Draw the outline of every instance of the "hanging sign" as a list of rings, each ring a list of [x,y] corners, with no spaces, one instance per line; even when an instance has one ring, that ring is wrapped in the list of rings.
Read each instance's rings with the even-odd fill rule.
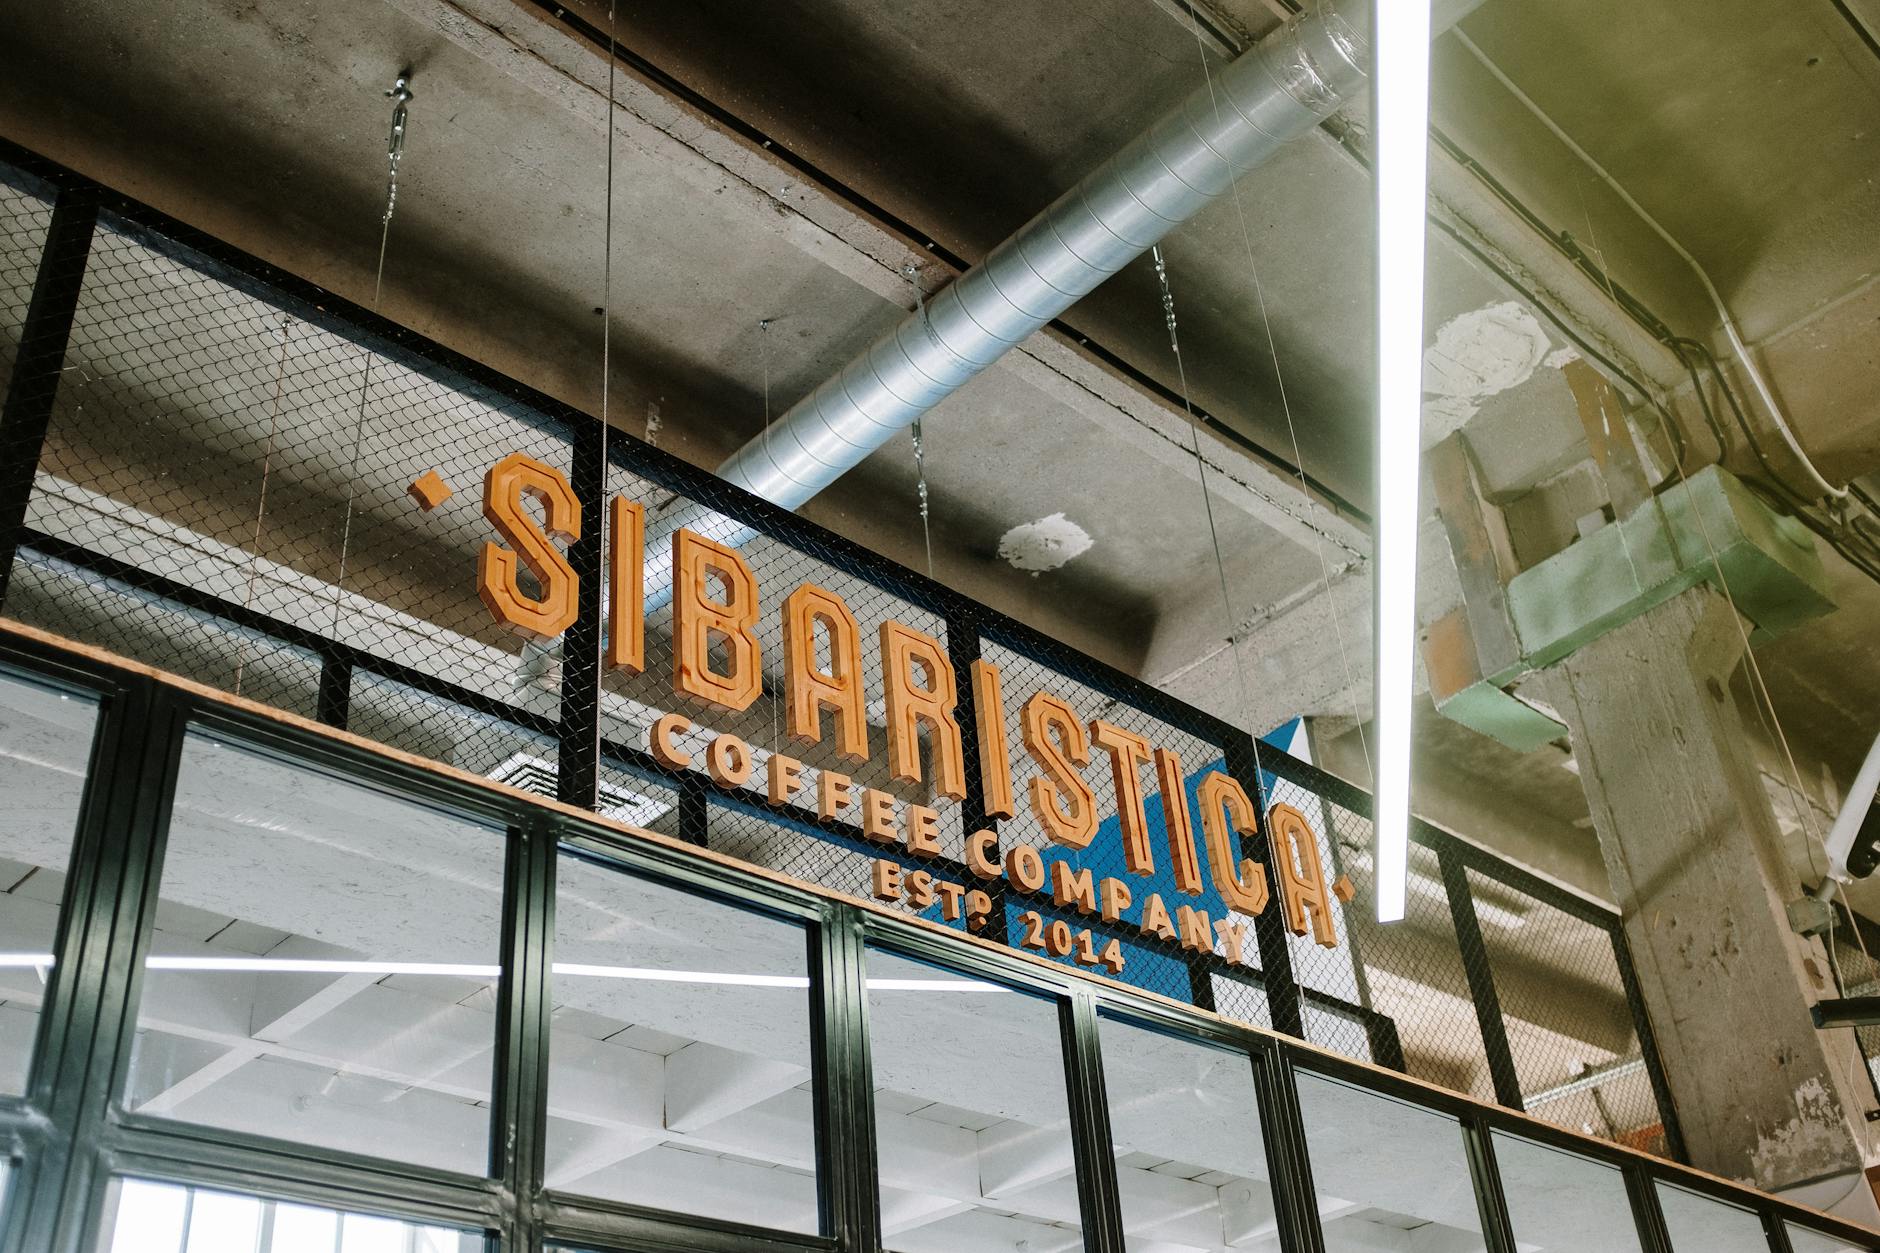
[[[1267,867],[1241,855],[1239,837],[1257,834],[1256,808],[1239,780],[1216,768],[1190,780],[1176,751],[1101,719],[1087,721],[1057,694],[1039,689],[1020,705],[1021,748],[1030,768],[1021,795],[1051,846],[1005,843],[990,828],[966,835],[961,883],[900,859],[942,856],[940,812],[932,806],[903,801],[831,767],[815,770],[779,751],[768,756],[764,779],[767,802],[780,808],[813,797],[818,818],[851,822],[885,851],[871,866],[872,895],[980,932],[995,906],[986,885],[1004,881],[1009,899],[1040,903],[1013,915],[1013,944],[1120,975],[1126,960],[1117,928],[1256,966],[1248,921],[1270,906]],[[581,538],[581,503],[559,470],[516,452],[495,463],[484,478],[483,514],[500,537],[479,552],[476,591],[496,622],[532,640],[552,640],[575,623],[580,580],[559,546]],[[738,550],[681,528],[671,535],[673,691],[729,713],[745,711],[762,696],[758,581]],[[800,745],[822,745],[827,730],[835,758],[858,766],[871,760],[859,624],[840,595],[805,582],[781,604],[785,730]],[[963,739],[957,712],[960,679],[938,639],[890,619],[878,631],[889,776],[956,803],[966,796]],[[1299,809],[1275,803],[1265,817],[1278,862],[1272,873],[1287,930],[1329,948],[1338,945],[1333,900],[1350,899],[1349,881],[1328,884],[1314,831]],[[639,674],[645,667],[645,517],[642,505],[619,497],[609,501],[607,634],[603,662],[610,669]],[[985,812],[997,820],[1020,813],[1001,669],[976,659],[969,672]],[[756,753],[734,733],[717,734],[700,758],[677,742],[694,727],[685,715],[668,712],[653,721],[648,750],[668,770],[703,769],[722,787],[744,787],[756,772]],[[1101,816],[1083,771],[1098,751],[1107,757],[1117,803],[1116,813]],[[414,498],[431,509],[450,491],[431,473],[411,485]],[[1097,935],[1068,921],[1077,916],[1109,923]],[[1152,836],[1150,810],[1159,810],[1161,841]],[[922,729],[929,738],[926,764],[918,746]],[[1115,846],[1093,849],[1100,830]]]

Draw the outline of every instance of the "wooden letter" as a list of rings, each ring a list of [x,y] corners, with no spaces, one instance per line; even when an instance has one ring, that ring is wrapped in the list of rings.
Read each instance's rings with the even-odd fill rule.
[[[427,470],[409,485],[407,491],[420,508],[428,512],[434,510],[454,493],[435,470]]]
[[[1137,875],[1153,875],[1155,862],[1147,830],[1139,768],[1150,760],[1152,749],[1147,739],[1101,720],[1091,722],[1091,740],[1110,755],[1126,869]]]
[[[884,843],[897,843],[893,820],[893,798],[889,793],[875,789],[864,789],[862,793],[862,829],[865,837]]]
[[[982,660],[974,660],[970,667],[974,696],[974,703],[985,810],[989,816],[1009,819],[1016,816],[1016,811],[1005,723],[1001,673],[998,665]]]
[[[909,803],[906,808],[905,846],[909,855],[938,856],[941,851],[939,841],[939,814],[930,807]]]
[[[486,542],[478,557],[478,595],[497,621],[526,636],[547,640],[559,635],[576,621],[578,577],[551,537],[572,543],[581,537],[580,504],[567,480],[556,469],[520,453],[512,453],[491,466],[485,477],[483,515],[513,549]],[[519,565],[527,567],[541,588],[540,600],[526,595],[517,583]],[[523,505],[524,495],[533,497],[544,509],[547,528],[539,527]]]
[[[751,776],[754,764],[749,747],[741,738],[729,733],[723,733],[713,738],[708,747],[708,771],[712,779],[721,786],[734,787],[742,786]]]
[[[797,588],[785,601],[782,610],[786,667],[787,727],[790,737],[804,743],[820,743],[822,738],[821,713],[825,707],[835,711],[838,755],[853,761],[866,761],[869,750],[860,659],[859,625],[840,596],[808,582]],[[820,622],[829,640],[830,666],[826,672],[817,666],[817,626]]]
[[[800,761],[779,753],[772,753],[767,762],[768,801],[771,805],[787,805],[803,787],[801,776],[803,765]]]
[[[1088,846],[1098,827],[1093,793],[1077,769],[1089,763],[1089,751],[1082,723],[1066,701],[1042,690],[1027,700],[1021,711],[1025,746],[1045,774],[1031,778],[1029,788],[1031,806],[1049,837],[1056,843],[1077,850]],[[1054,727],[1058,735],[1055,743],[1049,733]]]
[[[1216,931],[1225,947],[1225,959],[1231,964],[1239,964],[1243,961],[1245,925],[1225,918],[1215,922]]]
[[[922,779],[917,726],[924,721],[930,728],[930,749],[934,764],[934,791],[957,801],[965,796],[961,732],[954,714],[957,697],[954,672],[938,642],[932,637],[889,619],[879,628],[886,702],[891,775],[902,782],[919,783]],[[927,674],[926,685],[916,686],[912,668],[918,663]]]
[[[1120,920],[1122,913],[1132,904],[1132,893],[1127,883],[1121,879],[1106,877],[1100,883],[1101,906],[1100,915],[1104,922],[1114,923]]]
[[[819,816],[826,820],[837,818],[839,812],[851,803],[851,779],[847,775],[823,768],[818,774],[817,788]]]
[[[1180,756],[1172,750],[1157,748],[1154,757],[1163,804],[1166,836],[1177,890],[1188,895],[1201,895],[1203,886],[1187,801],[1185,778]]]
[[[625,669],[637,675],[644,669],[644,508],[639,504],[616,496],[610,501],[609,614],[604,664],[610,669]]]
[[[1045,868],[1040,854],[1028,845],[1018,844],[1008,851],[1006,862],[1007,875],[1014,884],[1026,891],[1036,892],[1043,888],[1045,881]]]
[[[906,876],[908,904],[915,909],[924,910],[933,904],[935,899],[935,882],[931,872],[924,870],[916,870]]]
[[[872,894],[878,899],[896,903],[900,898],[902,886],[901,869],[899,865],[886,859],[876,859],[872,864]]]
[[[1198,792],[1212,878],[1229,910],[1256,916],[1267,904],[1268,888],[1261,864],[1239,856],[1237,835],[1257,835],[1254,809],[1239,781],[1217,771],[1210,771],[1202,780]]]
[[[754,630],[759,608],[757,582],[749,566],[736,551],[681,528],[673,535],[673,635],[675,691],[688,694],[729,712],[739,712],[753,704],[761,690],[760,644]],[[727,643],[728,671],[721,675],[711,668],[710,646],[713,636],[722,637]],[[710,574],[716,573],[726,585],[726,599],[721,602],[710,597]]]
[[[946,921],[958,921],[962,915],[962,907],[965,890],[962,884],[941,880],[935,882],[934,887],[940,899],[942,918]]]
[[[977,932],[983,929],[989,920],[992,904],[989,894],[982,890],[975,888],[967,891],[966,904],[967,924],[969,931]]]
[[[967,865],[974,875],[982,879],[991,880],[999,878],[1002,872],[999,864],[990,854],[996,852],[998,836],[995,831],[987,829],[974,832],[967,841]]]
[[[1093,871],[1089,868],[1074,870],[1065,862],[1054,859],[1051,866],[1052,899],[1056,906],[1072,905],[1078,912],[1088,915],[1098,912]]]
[[[1278,862],[1278,880],[1288,928],[1295,935],[1306,934],[1308,912],[1315,943],[1328,949],[1339,944],[1316,836],[1301,812],[1289,805],[1277,804],[1269,809],[1268,824]]]
[[[1179,923],[1180,944],[1183,948],[1195,952],[1212,954],[1214,947],[1214,935],[1210,916],[1205,912],[1185,904],[1178,907],[1177,916]]]
[[[679,713],[666,713],[657,720],[651,730],[649,738],[651,752],[658,762],[669,769],[683,769],[689,766],[692,760],[691,754],[680,749],[672,742],[675,734],[683,734],[691,729],[691,722]]]
[[[1176,936],[1175,928],[1159,893],[1153,893],[1145,900],[1139,925],[1139,933],[1146,935],[1152,935],[1165,940],[1174,940]]]

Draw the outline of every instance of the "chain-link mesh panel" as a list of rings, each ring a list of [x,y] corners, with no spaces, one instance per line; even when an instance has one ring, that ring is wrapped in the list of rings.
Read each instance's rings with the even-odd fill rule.
[[[25,180],[0,165],[0,397],[4,397],[12,378],[13,366],[53,210],[50,201],[27,186]]]
[[[557,703],[551,676],[523,683],[520,641],[498,630],[476,595],[473,571],[489,529],[479,511],[482,472],[508,452],[522,451],[566,473],[570,446],[537,415],[366,339],[349,337],[273,303],[172,245],[106,219],[96,231],[27,522],[55,553],[72,545],[170,585],[389,663],[445,689],[463,689],[552,719]],[[248,686],[251,658],[207,637],[160,658],[129,646],[132,635],[177,638],[129,607],[105,643],[239,693],[269,699]],[[428,512],[411,496],[410,483],[433,471],[454,493]],[[71,624],[52,617],[44,625],[70,631]]]
[[[1404,1069],[1412,1075],[1485,1100],[1495,1099],[1485,1047],[1437,855],[1424,845],[1410,845],[1405,918],[1389,925],[1376,922],[1376,883],[1371,820],[1343,806],[1330,803],[1325,807],[1340,863],[1356,892],[1344,918],[1350,927],[1350,943],[1359,960],[1365,1003],[1389,1021],[1400,1048]]]
[[[1345,1006],[1373,1007],[1366,962],[1376,960],[1367,949],[1380,946],[1407,947],[1409,933],[1359,934],[1371,916],[1362,901],[1354,907],[1334,901],[1336,945],[1327,947],[1311,936],[1287,935],[1287,946],[1294,975],[1307,995],[1301,1011],[1308,1040],[1347,1055],[1376,1061],[1373,1030],[1364,1016],[1351,1013]],[[1370,821],[1302,785],[1261,769],[1265,809],[1284,803],[1302,813],[1316,838],[1319,863],[1327,882],[1346,876],[1356,885],[1348,863],[1357,855],[1368,861],[1371,842]],[[1283,766],[1279,749],[1261,749],[1261,765]],[[1296,856],[1292,849],[1280,848],[1277,856]]]
[[[1839,990],[1836,994],[1845,997],[1865,997],[1880,996],[1880,961],[1875,960],[1873,944],[1849,925],[1849,915],[1836,905],[1833,914],[1836,924],[1822,939],[1825,952],[1831,962],[1829,972]],[[1854,1029],[1855,1039],[1864,1059],[1872,1090],[1880,1098],[1880,1026],[1861,1026]]]
[[[1559,1125],[1659,1153],[1663,1150],[1664,1130],[1622,986],[1611,934],[1472,869],[1466,878],[1495,985],[1515,1070],[1527,1112]]]
[[[0,184],[0,361],[17,360],[21,414],[0,447],[0,507],[11,490],[17,519],[5,614],[526,790],[592,804],[604,814],[854,896],[894,899],[903,910],[1239,1020],[1298,1032],[1320,1045],[1488,1098],[1510,1071],[1542,1116],[1624,1137],[1652,1125],[1648,1082],[1597,1068],[1629,1058],[1610,930],[1549,908],[1532,889],[1488,882],[1473,892],[1482,940],[1456,928],[1446,868],[1429,846],[1412,848],[1409,918],[1377,926],[1366,796],[1186,706],[620,434],[604,441],[594,421],[242,257],[115,198],[60,200],[56,214],[21,181]],[[1040,691],[1062,700],[1082,734],[1097,720],[1180,759],[1171,784],[1193,829],[1199,888],[1177,882],[1157,769],[1138,769],[1151,870],[1128,870],[1109,753],[1092,741],[1081,775],[1097,825],[1085,848],[1054,843],[1033,810],[1024,707]],[[578,584],[575,623],[556,639],[527,642],[498,623],[478,593],[478,557],[498,533],[484,513],[484,473],[514,452],[550,467],[576,496],[580,538],[554,541]],[[1277,895],[1258,914],[1230,907],[1204,837],[1199,786],[1216,769],[1239,781],[1259,814],[1282,802],[1307,819],[1327,881],[1345,878],[1354,894],[1325,905],[1335,942],[1289,931]],[[736,711],[675,691],[672,536],[681,527],[729,547],[754,576],[758,696]],[[842,755],[834,711],[791,733],[783,603],[806,583],[838,597],[852,623],[866,754]],[[607,670],[605,502],[618,496],[645,508],[643,666]],[[883,628],[892,621],[931,659],[910,662],[909,688],[955,683],[962,796],[942,795],[952,736],[916,719],[912,763],[891,764]],[[1015,811],[996,820],[986,810],[970,662],[999,668]],[[1538,991],[1552,979],[1602,1003],[1609,1039],[1599,1048],[1563,1029]],[[845,623],[812,622],[794,641],[814,670],[834,673]],[[1485,1042],[1475,999],[1488,977],[1501,987],[1505,1019]],[[1021,848],[1037,854],[1037,887],[988,870]],[[668,711],[689,720],[669,745],[686,763],[654,753],[653,723]],[[1237,860],[1293,856],[1264,830],[1238,840]],[[706,664],[726,668],[725,639],[712,638]],[[524,596],[545,590],[526,569],[517,578]],[[721,600],[731,587],[720,573],[703,590]],[[53,296],[27,316],[36,282]],[[522,507],[540,525],[547,507],[532,498]],[[1512,1060],[1490,1061],[1504,1033]],[[1509,938],[1503,916],[1527,919]]]
[[[23,549],[14,561],[5,606],[7,615],[198,680],[310,718],[316,716],[323,661],[317,654],[149,590],[137,578],[112,578],[92,568],[32,549]]]
[[[1264,986],[1259,983],[1257,977],[1235,973],[1214,972],[1210,976],[1210,989],[1217,1012],[1226,1017],[1269,1029],[1273,1028],[1270,1006]]]

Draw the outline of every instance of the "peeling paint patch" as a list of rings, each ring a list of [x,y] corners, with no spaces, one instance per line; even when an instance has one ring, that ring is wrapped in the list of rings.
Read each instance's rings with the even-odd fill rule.
[[[1423,402],[1421,410],[1421,435],[1422,445],[1425,451],[1468,423],[1479,409],[1479,405],[1465,398],[1449,396],[1437,396]]]
[[[1013,527],[1003,535],[998,548],[999,557],[1017,569],[1035,574],[1059,568],[1089,550],[1093,544],[1092,538],[1077,524],[1060,512],[1032,522]]]
[[[1506,391],[1526,381],[1547,357],[1552,346],[1545,331],[1523,303],[1504,301],[1458,315],[1443,325],[1424,355],[1423,388],[1429,394],[1468,402]]]
[[[1759,1133],[1750,1162],[1756,1185],[1767,1189],[1779,1188],[1800,1180],[1845,1172],[1850,1160],[1858,1161],[1858,1151],[1852,1143],[1838,1099],[1818,1075],[1806,1080],[1793,1091],[1797,1116],[1769,1133]]]
[[[1571,346],[1565,346],[1550,353],[1543,359],[1543,365],[1550,369],[1562,369],[1572,362],[1581,359],[1581,354]]]

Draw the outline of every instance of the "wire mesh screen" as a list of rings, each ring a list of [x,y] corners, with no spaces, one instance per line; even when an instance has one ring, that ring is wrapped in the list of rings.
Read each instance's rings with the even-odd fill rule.
[[[1524,1105],[1529,1111],[1552,1122],[1650,1151],[1663,1152],[1664,1130],[1640,1049],[1632,1016],[1623,994],[1611,934],[1473,870],[1466,875],[1473,906],[1482,932]]]
[[[1353,980],[1354,999],[1377,1014],[1394,1037],[1404,1070],[1418,1077],[1486,1099],[1494,1099],[1484,1045],[1435,852],[1419,844],[1411,845],[1405,919],[1387,926],[1377,924],[1372,825],[1369,817],[1281,778],[1272,785],[1275,798],[1305,811],[1330,845],[1337,864],[1353,885],[1353,897],[1342,918],[1349,968],[1341,961],[1330,973]],[[1321,1035],[1312,1035],[1310,1018],[1307,1032],[1314,1042],[1347,1054],[1375,1043],[1345,1022],[1320,1022]],[[1326,959],[1311,954],[1303,960],[1306,972],[1315,971]],[[1322,950],[1327,958],[1338,958],[1339,950]]]
[[[7,613],[253,698],[312,715],[318,704],[316,655],[282,637],[303,636],[378,659],[410,683],[372,696],[405,703],[402,721],[424,720],[423,690],[465,691],[552,721],[558,712],[552,674],[523,682],[522,642],[496,628],[466,575],[487,537],[477,491],[484,468],[509,451],[520,451],[567,472],[570,445],[536,414],[355,332],[350,336],[257,293],[237,276],[165,240],[106,216],[97,225],[74,311],[63,375],[50,413],[22,543],[26,563],[7,591]],[[270,632],[184,624],[204,603],[271,626]],[[412,498],[410,481],[429,470],[460,490],[429,511]]]
[[[1867,935],[1868,928],[1861,924],[1854,924],[1846,910],[1837,904],[1833,908],[1836,925],[1821,937],[1828,963],[1827,977],[1836,989],[1835,995],[1852,998],[1880,996],[1880,961],[1875,961],[1874,952],[1880,949]],[[1864,1061],[1871,1087],[1880,1096],[1880,1026],[1858,1026],[1853,1029],[1855,1040]]]
[[[1309,787],[1261,769],[1265,810],[1282,803],[1302,812],[1317,843],[1319,861],[1328,880],[1343,876],[1352,884],[1353,896],[1349,904],[1333,899],[1335,946],[1322,945],[1311,935],[1287,935],[1286,940],[1294,975],[1306,997],[1302,1009],[1306,1038],[1334,1051],[1371,1060],[1382,1060],[1374,1033],[1383,1027],[1367,1015],[1354,1013],[1351,1006],[1376,1011],[1367,960],[1375,961],[1368,949],[1415,952],[1410,932],[1396,928],[1384,933],[1369,925],[1376,913],[1359,886],[1369,865],[1370,820],[1335,803]],[[1282,756],[1276,748],[1263,749],[1261,765]],[[1402,1035],[1402,1026],[1388,1028]],[[1274,856],[1290,855],[1282,848]]]
[[[1450,864],[1430,834],[1412,851],[1409,919],[1376,925],[1368,796],[1267,745],[624,435],[288,277],[60,171],[58,212],[22,178],[0,181],[0,364],[11,363],[0,462],[6,615],[406,750],[1026,951],[1483,1097],[1527,1101],[1540,1116],[1647,1146],[1661,1114],[1639,1045],[1641,1011],[1616,966],[1613,919],[1549,902],[1546,885]],[[485,501],[485,474],[518,453],[567,491],[521,497],[526,520],[565,565],[572,608],[562,631],[528,640],[503,626],[479,590],[479,566],[503,540]],[[747,596],[757,693],[734,710],[675,689],[674,595],[693,592],[726,604]],[[629,618],[614,620],[607,501],[619,498],[644,510],[639,665],[602,664]],[[854,704],[793,720],[790,677],[848,675]],[[673,538],[682,528],[722,546],[702,588],[674,583]],[[1202,810],[1218,773],[1248,796],[1240,830],[1209,837]],[[1133,744],[1143,837],[1125,859],[1128,795],[1112,764],[1117,744]],[[1283,869],[1328,887],[1301,934],[1288,924]],[[1081,787],[1089,821],[1080,841],[1046,828],[1040,804],[1073,805]],[[974,662],[997,671],[1003,715],[980,726]],[[720,630],[691,662],[719,672],[739,666],[736,640]],[[1003,815],[981,753],[1002,747],[1009,758],[1012,810]],[[1264,818],[1276,804],[1298,811],[1311,839],[1295,846]],[[547,599],[554,576],[518,559],[517,593]],[[822,590],[821,613],[788,613],[806,584]],[[1046,768],[1040,737],[1069,759],[1061,776]],[[1056,719],[1025,714],[1044,692]]]

